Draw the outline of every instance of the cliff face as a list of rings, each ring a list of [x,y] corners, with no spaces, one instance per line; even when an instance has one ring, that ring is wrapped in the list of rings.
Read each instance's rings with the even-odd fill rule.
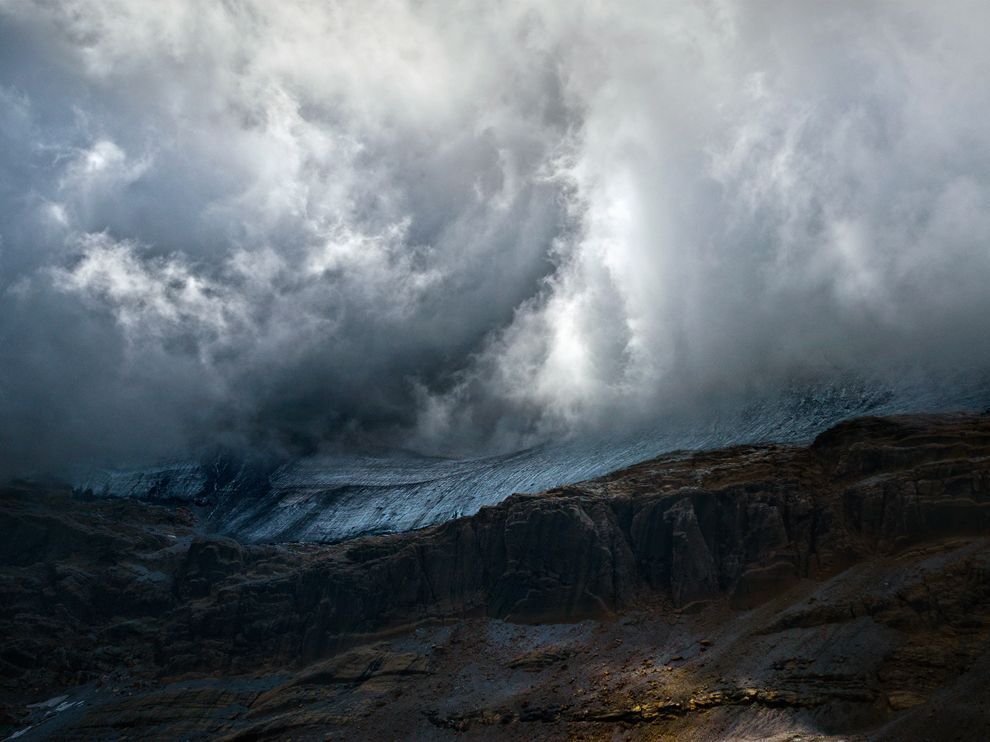
[[[860,419],[831,429],[806,448],[747,446],[706,453],[669,455],[588,482],[535,495],[516,495],[473,516],[417,532],[364,538],[329,546],[294,544],[260,546],[201,535],[192,513],[125,501],[81,501],[64,492],[8,487],[0,511],[0,626],[5,637],[0,655],[9,729],[40,723],[31,732],[118,729],[120,719],[167,734],[269,729],[277,735],[291,699],[296,737],[328,729],[386,731],[413,713],[423,735],[525,733],[510,726],[539,720],[539,733],[611,734],[615,723],[640,733],[766,735],[789,729],[898,733],[899,720],[947,707],[935,698],[949,687],[983,677],[990,625],[990,414]],[[196,728],[188,714],[162,721],[165,691],[210,708],[244,707]],[[74,688],[88,688],[79,705],[47,720],[23,705]],[[172,679],[216,676],[210,701],[168,684]],[[138,684],[124,700],[94,683]],[[471,663],[497,678],[460,677]],[[562,691],[561,673],[586,692]],[[233,680],[261,674],[269,685]],[[965,737],[969,716],[955,714]]]

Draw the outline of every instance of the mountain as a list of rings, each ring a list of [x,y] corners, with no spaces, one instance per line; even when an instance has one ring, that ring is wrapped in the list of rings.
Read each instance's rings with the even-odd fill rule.
[[[765,444],[661,456],[596,479],[528,495],[514,495],[477,513],[417,531],[360,537],[335,544],[252,544],[209,533],[210,519],[182,505],[165,507],[130,498],[100,498],[24,484],[5,487],[1,497],[0,592],[2,731],[22,739],[151,738],[306,739],[406,738],[427,739],[722,739],[985,739],[990,714],[990,414],[865,417],[836,425],[805,446]]]

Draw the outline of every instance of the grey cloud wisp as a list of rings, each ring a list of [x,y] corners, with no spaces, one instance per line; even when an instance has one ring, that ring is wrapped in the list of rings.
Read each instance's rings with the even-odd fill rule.
[[[896,374],[907,368],[984,368],[990,358],[990,47],[985,42],[990,6],[982,2],[478,2],[145,2],[138,0],[0,0],[0,469],[14,473],[81,459],[148,459],[219,442],[311,448],[343,436],[445,452],[516,447],[574,430],[633,425],[725,395],[844,373]]]

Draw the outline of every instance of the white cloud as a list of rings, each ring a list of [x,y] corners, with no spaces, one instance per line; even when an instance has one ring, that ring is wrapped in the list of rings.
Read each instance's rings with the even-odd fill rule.
[[[171,331],[179,329],[223,335],[246,314],[242,296],[232,293],[226,285],[198,276],[180,256],[142,260],[139,255],[140,246],[128,241],[116,242],[105,233],[81,235],[77,245],[82,257],[70,268],[56,268],[53,272],[54,283],[60,290],[78,293],[91,301],[111,306],[116,318],[132,342],[156,342]]]
[[[990,360],[982,325],[988,307],[990,166],[987,7],[977,2],[676,2],[451,4],[427,1],[236,3],[10,0],[0,4],[0,29],[21,45],[0,56],[1,269],[19,289],[19,313],[0,326],[12,335],[36,321],[18,349],[54,337],[39,353],[65,353],[59,313],[80,315],[107,347],[129,347],[125,361],[94,347],[90,364],[127,363],[127,397],[136,404],[166,393],[151,369],[170,367],[169,393],[178,401],[157,412],[181,428],[190,389],[209,388],[196,410],[211,409],[217,429],[256,427],[291,437],[318,438],[352,427],[412,434],[439,447],[495,440],[505,446],[568,429],[655,416],[672,407],[702,404],[706,396],[833,370]],[[29,389],[33,372],[11,352],[5,360],[6,387]],[[19,424],[15,412],[0,408],[0,421]]]

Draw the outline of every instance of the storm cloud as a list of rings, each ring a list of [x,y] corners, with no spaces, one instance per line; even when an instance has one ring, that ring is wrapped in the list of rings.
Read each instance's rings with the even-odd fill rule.
[[[313,448],[333,438],[372,439],[439,452],[512,448],[571,431],[634,424],[723,395],[844,373],[897,374],[913,368],[981,368],[990,362],[990,85],[989,7],[983,2],[540,2],[258,1],[0,0],[0,469],[13,472],[84,459],[150,459],[221,442]]]

